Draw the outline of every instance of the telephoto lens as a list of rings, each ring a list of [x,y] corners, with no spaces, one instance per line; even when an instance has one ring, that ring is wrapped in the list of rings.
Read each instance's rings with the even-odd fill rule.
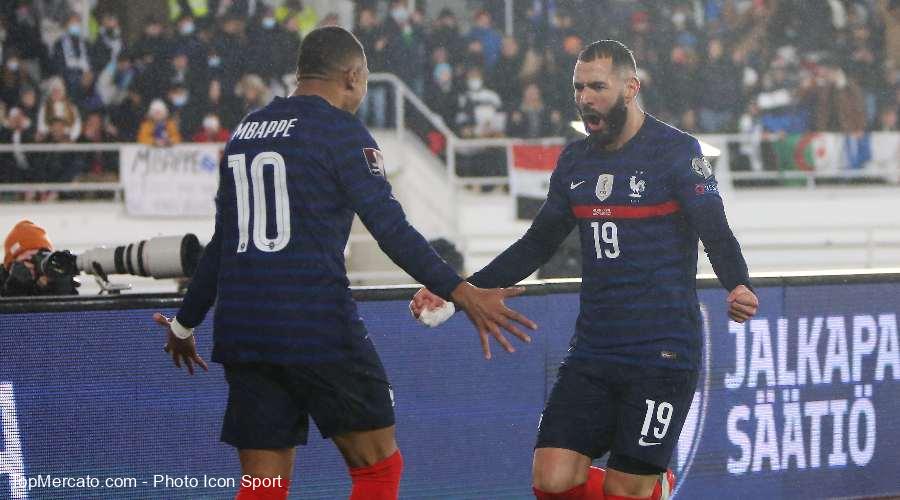
[[[171,278],[191,277],[198,264],[203,248],[195,234],[189,234],[174,236],[162,236],[115,247],[99,247],[88,250],[78,256],[78,268],[88,274],[94,274],[93,264],[97,263],[106,274],[129,274],[160,279]]]

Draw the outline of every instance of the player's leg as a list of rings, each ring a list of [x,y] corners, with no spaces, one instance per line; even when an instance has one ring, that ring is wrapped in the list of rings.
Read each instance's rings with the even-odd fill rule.
[[[392,500],[397,498],[403,465],[403,460],[395,440],[395,426],[368,431],[348,432],[331,438],[342,454],[349,468],[353,486],[350,500]]]
[[[306,367],[309,374],[306,378],[310,391],[310,413],[324,437],[331,438],[345,458],[353,483],[351,500],[393,500],[397,498],[403,466],[403,459],[395,441],[394,426],[393,393],[380,360],[370,341],[361,338],[346,361]]]
[[[292,474],[296,449],[239,449],[239,455],[242,473],[241,488],[236,496],[236,500],[281,500],[287,498]]]
[[[596,377],[591,363],[568,358],[561,367],[540,422],[533,464],[533,491],[537,499],[602,499],[604,470],[590,467],[592,458],[602,455],[610,446],[616,422],[616,413],[612,410],[615,405],[612,393],[600,377]]]
[[[591,468],[591,458],[573,450],[559,448],[536,448],[534,454],[532,473],[533,477],[533,491],[538,500],[595,498],[588,493],[592,490],[598,490],[597,485],[602,483],[602,469]]]
[[[678,370],[646,366],[636,373],[632,367],[623,365],[618,372],[618,382],[622,389],[622,402],[618,412],[618,425],[611,454],[607,464],[608,470],[604,488],[607,499],[630,498],[659,500],[667,498],[674,488],[675,477],[667,468],[694,396],[698,372],[691,370]]]
[[[240,500],[279,500],[287,498],[294,464],[295,446],[306,443],[308,428],[308,416],[303,406],[303,402],[285,381],[290,379],[283,367],[263,364],[229,364],[224,367],[229,389],[229,395],[220,439],[238,449],[242,472],[242,481],[236,498]]]

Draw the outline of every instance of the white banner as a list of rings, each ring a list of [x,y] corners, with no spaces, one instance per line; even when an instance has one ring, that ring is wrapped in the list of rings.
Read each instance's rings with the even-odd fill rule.
[[[120,175],[124,190],[127,211],[128,215],[177,216],[211,216],[215,214],[214,200],[218,184],[219,146],[206,144],[187,144],[168,147],[152,147],[140,145],[123,146],[120,151]]]

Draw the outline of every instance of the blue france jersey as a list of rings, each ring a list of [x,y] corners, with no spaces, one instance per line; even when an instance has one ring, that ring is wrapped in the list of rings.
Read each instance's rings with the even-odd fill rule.
[[[528,273],[547,260],[574,226],[579,231],[582,251],[583,273],[580,310],[571,354],[628,363],[693,368],[699,365],[701,321],[696,290],[698,236],[702,241],[722,285],[729,290],[740,284],[749,284],[747,269],[738,244],[728,226],[714,177],[696,139],[647,115],[641,130],[618,151],[606,151],[593,147],[588,138],[566,146],[552,175],[548,198],[526,235],[469,281],[478,286],[506,286],[521,279],[523,263],[528,262]]]
[[[270,105],[247,116],[233,134],[224,151],[217,194],[215,232],[201,260],[177,318],[187,328],[199,324],[215,300],[213,361],[222,362],[316,363],[339,359],[367,336],[350,291],[343,254],[356,212],[390,258],[416,279],[445,298],[462,280],[431,248],[426,241],[407,221],[384,176],[382,156],[376,143],[358,119],[315,95],[275,99]]]

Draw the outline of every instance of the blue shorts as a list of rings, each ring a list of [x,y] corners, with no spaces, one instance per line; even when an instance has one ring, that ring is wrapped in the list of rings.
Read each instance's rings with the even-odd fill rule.
[[[692,402],[697,382],[697,371],[612,363],[569,356],[561,366],[540,422],[536,448],[560,448],[572,450],[594,459],[610,453],[607,467],[624,472],[634,474],[655,474],[666,470]]]
[[[262,363],[224,364],[225,373],[229,388],[228,400],[220,440],[239,449],[283,449],[307,444],[310,416],[314,421],[324,439],[348,432],[374,430],[394,425],[393,394],[382,364],[373,347],[368,343],[366,348],[361,349],[344,361],[334,363],[303,365],[281,365]]]

